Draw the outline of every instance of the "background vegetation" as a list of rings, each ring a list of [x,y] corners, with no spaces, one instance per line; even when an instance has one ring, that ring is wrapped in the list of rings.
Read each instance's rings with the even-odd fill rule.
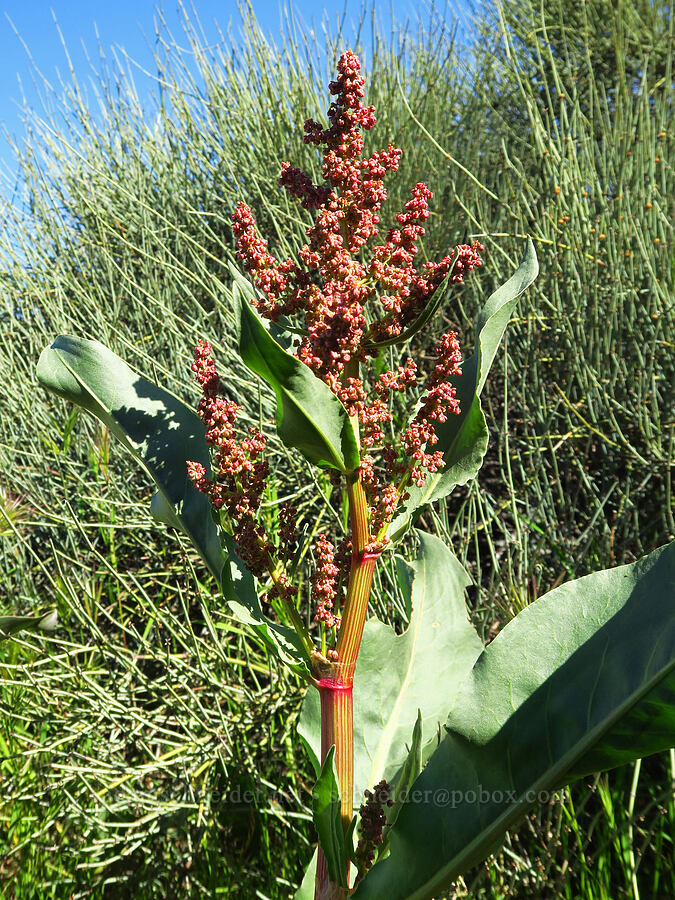
[[[0,644],[0,875],[4,897],[290,897],[309,856],[312,834],[306,807],[312,774],[293,729],[301,695],[260,646],[222,613],[208,578],[188,547],[149,517],[150,486],[95,422],[38,390],[33,372],[40,352],[59,331],[97,337],[148,376],[195,402],[189,367],[192,347],[200,335],[213,340],[233,398],[246,399],[249,416],[265,423],[276,465],[267,508],[273,526],[278,499],[295,495],[308,531],[335,528],[328,483],[312,481],[299,457],[287,462],[270,427],[271,399],[237,362],[232,343],[228,263],[233,257],[229,212],[237,199],[246,198],[279,254],[299,246],[306,220],[276,185],[282,160],[317,169],[317,160],[302,141],[302,121],[325,114],[327,83],[341,48],[360,49],[379,123],[371,134],[372,149],[391,141],[405,150],[401,171],[390,187],[389,216],[396,214],[414,180],[426,180],[436,195],[424,250],[431,258],[477,234],[487,245],[485,268],[450,298],[442,314],[470,348],[473,312],[518,263],[527,232],[535,239],[542,274],[522,302],[485,398],[493,437],[480,479],[425,515],[423,525],[448,539],[475,579],[471,614],[487,640],[524,605],[562,581],[629,560],[675,537],[671,477],[674,452],[675,314],[673,307],[673,25],[669,3],[503,1],[477,10],[474,33],[460,36],[435,10],[418,26],[381,36],[365,8],[361,33],[309,35],[290,24],[283,47],[267,44],[252,16],[242,41],[206,47],[194,18],[186,17],[186,37],[158,34],[156,104],[141,106],[127,72],[102,60],[95,105],[74,80],[46,100],[44,119],[29,121],[26,142],[16,147],[24,182],[3,214],[0,242],[0,373],[4,387],[0,425],[0,613],[58,607],[62,625],[52,638],[25,637]],[[576,785],[532,815],[495,856],[458,883],[451,897],[675,897],[675,756],[672,752]],[[383,571],[378,611],[401,617]],[[434,334],[413,349],[424,357]]]

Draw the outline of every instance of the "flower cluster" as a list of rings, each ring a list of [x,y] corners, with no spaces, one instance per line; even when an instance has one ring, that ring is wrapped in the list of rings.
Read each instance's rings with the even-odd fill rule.
[[[452,331],[441,340],[436,370],[427,382],[416,417],[399,441],[386,440],[385,426],[392,421],[391,394],[405,391],[417,384],[418,372],[413,360],[381,374],[369,387],[360,374],[358,366],[379,352],[378,342],[392,342],[419,316],[444,281],[461,282],[465,275],[481,265],[482,244],[461,245],[437,262],[426,262],[416,269],[415,259],[429,213],[430,191],[424,183],[415,183],[408,201],[381,243],[373,246],[369,264],[362,261],[361,252],[368,241],[378,235],[381,208],[387,197],[384,176],[398,169],[402,151],[391,145],[363,159],[363,131],[372,128],[376,121],[374,108],[363,104],[365,85],[358,58],[349,50],[339,58],[337,79],[330,84],[331,101],[327,128],[310,118],[304,124],[305,142],[322,149],[322,184],[314,184],[308,174],[285,162],[278,182],[316,216],[296,259],[277,260],[257,232],[252,213],[244,203],[238,203],[232,217],[239,257],[261,293],[255,304],[261,314],[277,322],[280,316],[300,315],[305,334],[296,343],[296,355],[330,386],[351,416],[358,417],[361,428],[361,445],[368,452],[360,470],[371,508],[371,528],[374,533],[386,526],[403,494],[392,483],[408,479],[418,484],[442,465],[442,453],[433,451],[436,424],[460,409],[447,377],[461,373],[457,337]],[[374,468],[372,451],[380,449],[383,462]]]
[[[407,455],[415,461],[410,473],[411,480],[419,486],[423,485],[426,475],[425,471],[436,472],[443,464],[443,454],[439,451],[430,453],[426,450],[438,442],[434,427],[436,422],[445,422],[448,414],[458,414],[460,410],[455,388],[447,381],[451,377],[461,374],[461,354],[458,340],[454,331],[444,334],[436,350],[436,366],[427,381],[427,389],[422,404],[409,428],[402,435],[401,442]]]
[[[298,512],[296,507],[290,503],[285,503],[280,506],[278,514],[279,522],[279,545],[277,551],[278,558],[286,562],[291,562],[294,557],[298,541],[297,522],[297,518]]]
[[[383,836],[383,829],[386,823],[385,807],[390,807],[394,804],[390,796],[391,788],[386,780],[381,780],[372,791],[365,790],[366,803],[362,804],[359,811],[361,819],[359,828],[360,836],[355,855],[359,866],[359,874],[361,878],[373,863],[376,848],[382,844]]]
[[[339,58],[336,81],[331,82],[327,127],[309,118],[304,125],[304,142],[321,150],[322,182],[316,185],[308,174],[284,161],[278,183],[314,217],[296,258],[277,259],[259,234],[250,208],[238,202],[232,217],[238,255],[259,291],[255,304],[260,313],[271,320],[297,315],[295,354],[326,383],[359,425],[362,454],[358,475],[369,505],[368,535],[359,546],[375,554],[386,542],[384,535],[410,482],[419,485],[444,463],[435,428],[460,409],[450,378],[461,374],[461,354],[455,332],[444,334],[437,348],[435,368],[424,382],[413,359],[402,360],[369,378],[360,371],[368,359],[379,356],[381,346],[406,341],[410,329],[445,282],[459,282],[481,263],[482,244],[460,245],[436,262],[415,263],[424,233],[432,194],[424,183],[416,183],[394,224],[378,242],[381,209],[387,198],[385,177],[398,169],[402,152],[392,145],[365,156],[363,132],[376,124],[375,108],[364,104],[365,86],[358,58],[349,50]],[[277,547],[270,540],[258,515],[267,472],[264,436],[254,427],[243,440],[234,435],[239,405],[220,396],[220,384],[208,342],[198,343],[193,368],[203,391],[197,411],[206,428],[206,441],[213,450],[211,479],[201,463],[188,463],[189,476],[196,487],[208,495],[214,508],[227,510],[241,559],[258,578],[267,570],[273,582],[270,594],[290,600],[293,590],[282,564],[292,564],[297,552],[296,511],[290,504],[280,507]],[[351,542],[345,541],[337,548],[322,534],[315,545],[316,570],[310,581],[316,621],[331,629],[341,622],[334,610],[353,564]],[[393,398],[417,387],[421,389],[416,414],[401,436],[392,437]]]
[[[327,538],[325,534],[321,534],[315,545],[315,554],[317,558],[316,568],[311,580],[312,588],[312,596],[316,610],[314,620],[323,623],[328,628],[339,627],[341,618],[332,612],[336,595],[336,580],[340,573],[340,569],[335,563],[335,547]]]
[[[195,349],[195,360],[192,368],[202,388],[203,394],[198,406],[198,413],[206,429],[206,443],[215,450],[212,461],[214,478],[207,478],[205,466],[192,460],[187,463],[188,475],[196,489],[207,495],[215,509],[225,508],[232,521],[237,549],[244,563],[253,574],[259,577],[270,567],[270,557],[273,547],[262,525],[256,518],[268,472],[268,463],[261,457],[266,445],[266,438],[256,429],[251,427],[247,438],[237,442],[235,431],[236,418],[240,408],[237,404],[218,395],[220,382],[213,359],[211,345],[206,341],[200,341]]]

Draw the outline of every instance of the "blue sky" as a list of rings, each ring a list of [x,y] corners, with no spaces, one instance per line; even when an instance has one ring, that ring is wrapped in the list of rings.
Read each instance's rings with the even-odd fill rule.
[[[13,155],[4,135],[5,130],[19,141],[23,135],[22,110],[24,99],[28,107],[39,110],[40,103],[32,63],[58,92],[59,77],[68,80],[69,56],[78,80],[86,83],[92,74],[85,47],[95,65],[99,43],[107,58],[124,51],[132,60],[151,67],[156,16],[158,8],[176,38],[182,33],[177,0],[74,0],[0,0],[0,183],[16,171]],[[235,37],[241,25],[241,17],[236,3],[213,0],[192,0],[207,40],[216,42],[219,38],[214,19],[225,33],[230,26]],[[319,26],[326,15],[334,22],[346,14],[347,22],[357,22],[361,6],[360,0],[321,3],[314,0],[296,0],[292,7],[306,25]],[[283,10],[278,0],[251,0],[258,21],[273,38],[279,36]],[[376,11],[386,24],[392,17],[403,20],[416,18],[419,3],[412,0],[392,0],[375,4]],[[139,91],[149,90],[149,82],[137,72]]]

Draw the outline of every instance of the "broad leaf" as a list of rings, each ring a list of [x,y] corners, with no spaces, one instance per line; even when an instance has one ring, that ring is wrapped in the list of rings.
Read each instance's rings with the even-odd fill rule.
[[[470,582],[468,575],[443,542],[428,533],[418,532],[419,549],[415,563],[409,564],[396,560],[402,570],[399,579],[403,589],[411,591],[412,614],[407,629],[398,636],[392,627],[373,618],[366,622],[355,673],[354,692],[354,720],[355,796],[356,800],[383,778],[391,781],[408,757],[406,746],[420,713],[425,735],[437,734],[451,704],[453,688],[468,672],[484,647],[469,621],[464,601],[464,589]],[[309,746],[316,766],[320,748],[320,705],[318,691],[310,689],[305,697],[298,730]]]
[[[277,430],[285,446],[298,448],[309,461],[319,466],[334,468],[349,473],[359,467],[360,461],[358,445],[353,425],[345,409],[326,384],[317,377],[305,364],[282,348],[265,327],[260,317],[250,304],[253,289],[240,274],[233,285],[233,294],[238,317],[239,351],[244,363],[275,391],[277,408]]]
[[[345,843],[341,820],[341,797],[334,760],[335,746],[333,745],[329,750],[312,793],[312,802],[313,822],[319,839],[319,843],[326,859],[328,875],[331,881],[346,887]]]
[[[445,423],[439,423],[435,431],[439,441],[432,449],[444,451],[444,467],[437,473],[428,475],[422,487],[413,486],[408,489],[410,497],[402,506],[400,512],[392,522],[388,532],[390,539],[397,540],[407,529],[410,521],[423,506],[448,494],[458,485],[462,485],[477,475],[487,449],[488,432],[479,397],[498,348],[519,296],[531,285],[538,273],[537,257],[532,242],[529,238],[524,259],[512,277],[491,295],[476,321],[474,354],[462,364],[462,375],[449,379],[456,389],[461,413],[449,416]]]
[[[169,523],[182,529],[191,540],[219,583],[225,559],[206,496],[194,489],[187,475],[186,460],[195,460],[210,469],[208,449],[204,437],[205,429],[195,411],[173,394],[137,374],[119,357],[99,342],[70,336],[60,336],[40,356],[37,369],[38,380],[47,389],[91,412],[109,428],[158,486],[162,496],[153,502],[155,514],[169,519],[169,510],[174,514]]]
[[[43,614],[32,616],[0,616],[0,640],[8,639],[11,635],[24,630],[36,632],[53,632],[56,628],[59,621],[55,609]]]
[[[459,689],[448,686],[453,699],[446,725],[448,733],[413,786],[412,802],[405,804],[390,835],[390,855],[371,871],[354,894],[357,899],[420,900],[434,896],[485,855],[538,799],[583,774],[611,767],[675,746],[675,542],[632,564],[592,574],[559,587],[527,607],[486,648]]]
[[[37,370],[38,379],[43,386],[92,413],[108,427],[157,485],[160,491],[152,499],[152,513],[157,520],[181,529],[190,539],[221,586],[234,616],[240,621],[253,627],[280,658],[306,677],[307,670],[294,632],[264,618],[253,580],[235,553],[229,561],[223,550],[207,496],[194,489],[187,475],[187,460],[198,461],[210,471],[209,451],[204,436],[205,430],[197,414],[176,396],[139,375],[109,349],[96,341],[61,335],[40,357]]]

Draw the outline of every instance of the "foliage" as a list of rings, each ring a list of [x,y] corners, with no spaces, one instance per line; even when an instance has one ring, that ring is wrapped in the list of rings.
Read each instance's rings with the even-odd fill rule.
[[[2,280],[5,298],[0,364],[7,388],[0,446],[0,469],[8,497],[26,513],[14,529],[0,516],[3,593],[10,609],[28,613],[57,601],[62,624],[58,639],[5,642],[3,649],[3,819],[11,841],[2,867],[19,894],[36,881],[68,897],[75,888],[141,891],[145,897],[202,890],[226,848],[231,892],[253,881],[270,896],[286,897],[300,875],[298,850],[310,827],[287,813],[308,799],[298,775],[296,799],[264,786],[286,782],[305,762],[288,734],[295,706],[266,651],[208,605],[207,591],[191,580],[191,554],[157,532],[147,513],[147,486],[101,430],[36,393],[32,365],[56,332],[93,333],[191,405],[184,361],[199,334],[222,335],[233,395],[259,398],[264,418],[273,412],[270,400],[235,362],[226,262],[234,251],[226,215],[247,171],[246,198],[277,247],[296,248],[304,223],[276,196],[277,149],[298,160],[304,151],[288,110],[320,113],[324,66],[347,41],[328,34],[327,48],[297,39],[279,53],[250,28],[248,46],[200,48],[195,26],[191,34],[201,74],[182,61],[170,36],[158,35],[164,106],[141,110],[129,88],[129,73],[101,61],[101,109],[91,118],[82,87],[67,83],[19,152],[28,186],[4,212]],[[473,620],[483,637],[556,582],[633,559],[674,535],[668,463],[672,456],[672,276],[671,77],[660,83],[645,25],[644,87],[629,95],[618,113],[605,100],[622,68],[599,80],[586,62],[583,33],[549,64],[539,5],[525,3],[518,47],[494,59],[494,30],[474,51],[475,73],[460,74],[450,31],[440,23],[376,42],[368,93],[381,112],[381,128],[405,149],[400,184],[390,190],[395,207],[410,181],[429,178],[445,213],[429,221],[427,245],[431,255],[473,232],[494,232],[481,281],[485,296],[515,268],[525,231],[534,236],[543,271],[509,327],[501,374],[494,371],[482,398],[493,436],[482,475],[423,519],[455,547],[476,584],[469,589]],[[490,861],[466,878],[472,896],[615,896],[621,891],[672,894],[672,753],[577,785],[537,811]],[[203,660],[236,720],[226,745],[216,737],[222,718],[190,686],[202,677],[192,658]],[[218,801],[216,769],[199,766],[222,757],[231,783],[256,786],[256,802],[235,810]],[[389,564],[375,575],[378,614],[408,618],[404,595]],[[295,500],[319,532],[334,521],[325,499],[330,487],[321,476]],[[468,348],[480,290],[462,290],[457,309],[444,311]],[[629,8],[610,18],[597,0],[584,6],[593,21],[607,23],[610,43],[619,48],[636,30],[623,27]],[[307,467],[292,457],[289,472],[274,464],[278,498],[295,494]],[[185,688],[177,705],[162,674],[155,689],[145,669],[168,664]],[[151,784],[143,783],[155,739],[171,751]],[[150,691],[153,701],[142,705],[143,740],[131,754],[121,737],[142,728],[131,712]],[[173,793],[170,828],[156,799],[178,782],[202,794]],[[515,77],[522,47],[536,62],[526,77]],[[215,616],[217,641],[190,627]],[[100,715],[82,739],[79,724],[92,704]],[[557,21],[571,21],[567,3],[545,5]],[[575,90],[592,98],[592,115],[575,108]],[[79,846],[86,846],[98,868],[80,869]],[[131,773],[111,803],[107,786]],[[566,139],[570,122],[577,131],[575,158]],[[663,71],[670,72],[670,42],[665,41]],[[607,188],[620,182],[628,188],[621,199]],[[567,102],[556,99],[555,79],[561,79]],[[243,677],[243,659],[260,667]],[[76,598],[84,611],[65,614]],[[460,159],[473,179],[451,162]]]
[[[305,122],[306,142],[324,146],[322,186],[285,162],[279,181],[317,215],[296,261],[278,262],[258,236],[249,207],[239,203],[232,214],[239,255],[264,297],[245,298],[235,281],[239,350],[245,363],[275,389],[278,437],[317,466],[334,468],[349,505],[349,560],[335,566],[332,544],[320,535],[312,591],[321,638],[318,649],[304,623],[292,567],[298,533],[292,506],[278,509],[284,524],[277,546],[270,540],[259,508],[269,466],[259,458],[267,443],[263,431],[254,428],[238,443],[234,426],[239,406],[227,400],[207,342],[198,343],[193,368],[204,392],[197,411],[204,428],[203,447],[212,447],[212,472],[200,446],[194,460],[190,443],[199,442],[201,430],[162,392],[130,374],[120,383],[118,359],[95,343],[60,337],[40,358],[40,383],[95,413],[137,454],[174,509],[174,516],[231,597],[257,610],[255,578],[266,597],[279,599],[295,630],[297,656],[288,657],[289,631],[281,660],[306,665],[306,676],[320,696],[320,712],[306,728],[321,766],[313,793],[313,820],[319,840],[315,900],[354,896],[432,897],[480,859],[541,794],[586,774],[668,748],[675,740],[673,707],[675,542],[629,566],[600,572],[570,582],[531,604],[483,652],[459,601],[459,632],[441,630],[448,594],[467,585],[460,566],[441,542],[421,536],[410,624],[391,652],[369,647],[364,628],[375,562],[391,540],[386,533],[400,503],[408,517],[455,486],[458,478],[406,506],[409,482],[420,488],[446,466],[455,439],[438,440],[434,424],[472,411],[482,420],[478,398],[515,301],[538,273],[532,242],[518,272],[490,298],[478,317],[475,354],[460,371],[455,332],[442,335],[436,359],[399,446],[381,430],[393,417],[386,406],[391,390],[403,393],[418,376],[414,362],[382,370],[374,384],[365,374],[379,355],[377,336],[406,343],[406,326],[431,301],[449,275],[455,283],[480,262],[477,242],[415,270],[412,265],[428,214],[428,189],[420,182],[368,264],[359,252],[378,231],[383,175],[397,168],[400,151],[391,147],[363,160],[361,131],[375,123],[374,108],[365,106],[359,59],[349,50],[340,56],[327,129],[310,119]],[[219,517],[225,571],[236,564],[237,578],[222,579],[197,517],[188,519],[193,493],[170,491],[182,468]],[[292,330],[303,335],[291,356],[271,337],[249,303],[275,323],[282,314],[297,317]],[[426,719],[446,737],[434,737],[425,753],[420,732],[413,741],[422,757],[416,778],[408,776],[408,751],[397,728],[408,734]],[[353,799],[365,790],[354,778],[356,764],[367,762],[378,786],[360,810],[359,847],[352,851]],[[426,594],[442,602],[434,615],[435,636],[415,655]],[[360,678],[356,688],[379,721],[374,751],[367,718],[354,720],[352,698],[355,665]],[[388,823],[378,795],[390,792],[389,781],[411,784],[405,796],[396,796],[397,814]],[[484,426],[462,439],[472,460],[485,451]],[[439,681],[436,667],[450,656],[458,667]],[[419,696],[417,708],[404,707],[402,697],[412,688]],[[351,856],[359,860],[354,890],[348,889]],[[384,455],[383,477],[373,470],[374,448]],[[276,624],[264,626],[271,647],[277,649]],[[384,823],[388,826],[386,852],[380,860]],[[339,616],[331,611],[344,584]],[[150,409],[138,401],[146,395],[155,403]],[[458,786],[448,806],[449,785]],[[200,517],[212,527],[207,510]]]

